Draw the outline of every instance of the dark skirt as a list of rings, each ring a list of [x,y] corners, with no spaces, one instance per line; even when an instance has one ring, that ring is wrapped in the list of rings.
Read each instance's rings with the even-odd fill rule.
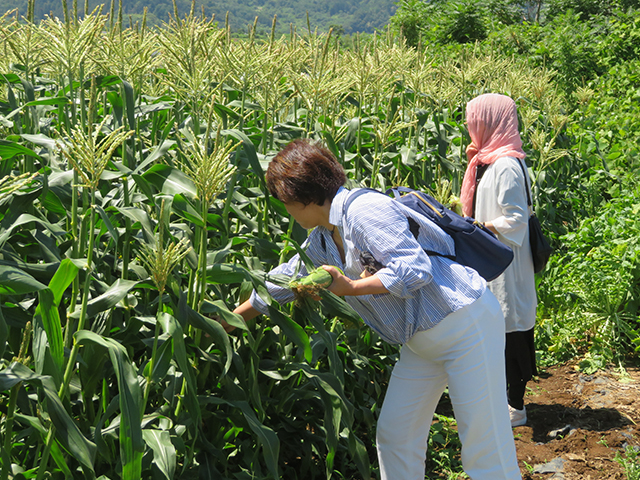
[[[507,375],[507,383],[528,382],[534,376],[538,375],[538,371],[536,365],[536,354],[534,340],[534,328],[527,331],[512,332],[506,334],[506,341],[505,356]]]

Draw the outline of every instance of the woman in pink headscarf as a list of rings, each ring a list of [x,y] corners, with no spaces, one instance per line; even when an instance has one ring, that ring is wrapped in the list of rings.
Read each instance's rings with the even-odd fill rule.
[[[516,104],[510,97],[497,94],[484,94],[470,101],[467,105],[466,119],[471,142],[466,151],[469,161],[462,185],[461,198],[464,214],[482,222],[497,235],[500,240],[514,250],[514,261],[502,275],[487,285],[500,302],[506,320],[506,371],[509,407],[512,426],[524,425],[527,421],[524,397],[527,382],[537,373],[535,361],[534,331],[537,301],[532,257],[529,245],[527,190],[529,183],[518,127]]]

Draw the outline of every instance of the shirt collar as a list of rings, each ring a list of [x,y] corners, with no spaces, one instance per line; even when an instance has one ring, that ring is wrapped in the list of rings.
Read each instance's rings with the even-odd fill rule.
[[[332,201],[330,210],[329,221],[332,225],[335,225],[342,229],[342,224],[343,208],[347,198],[350,191],[345,188],[346,187],[341,186],[334,197]]]

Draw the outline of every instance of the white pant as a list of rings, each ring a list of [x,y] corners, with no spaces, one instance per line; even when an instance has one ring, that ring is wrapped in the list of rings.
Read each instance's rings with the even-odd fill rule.
[[[457,423],[462,446],[461,456],[464,469],[472,480],[508,480],[521,479],[507,405],[504,353],[505,337],[505,325],[500,305],[488,288],[483,296],[472,304],[449,315],[433,328],[416,334],[403,346],[399,360],[393,370],[377,426],[377,448],[382,480],[424,480],[427,443],[430,427],[437,404],[447,384]]]

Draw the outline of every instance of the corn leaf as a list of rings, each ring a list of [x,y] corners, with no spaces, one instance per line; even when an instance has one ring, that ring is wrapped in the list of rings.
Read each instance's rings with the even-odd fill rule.
[[[174,317],[164,312],[158,318],[163,330],[173,339],[174,357],[187,383],[185,403],[195,425],[198,426],[201,420],[201,412],[197,397],[197,386],[192,366],[188,360],[184,337],[183,329]]]
[[[47,148],[47,149],[52,150],[56,148],[56,140],[55,140],[48,136],[43,134],[21,134],[22,138],[36,145]]]
[[[127,118],[128,125],[130,130],[136,130],[135,111],[135,94],[133,88],[130,83],[122,79],[122,87],[124,92],[125,102],[125,111]]]
[[[20,144],[6,140],[0,139],[0,157],[5,161],[10,159],[18,155],[25,155],[36,158],[39,158],[39,155],[32,150]]]
[[[59,372],[62,372],[64,364],[64,349],[61,323],[53,292],[48,288],[38,291],[39,304],[36,310],[36,323],[41,317],[52,359]],[[39,358],[41,363],[43,358]]]
[[[266,188],[266,182],[264,178],[264,171],[261,165],[254,145],[246,134],[239,130],[233,129],[222,131],[222,134],[230,135],[241,141],[244,152],[247,157],[255,175],[256,175],[262,186],[265,194],[269,194]]]
[[[366,447],[362,440],[354,433],[352,429],[349,429],[348,438],[349,452],[360,473],[363,478],[370,476],[370,462]]]
[[[141,427],[142,417],[142,393],[138,381],[135,364],[131,362],[124,346],[112,339],[103,337],[87,330],[81,330],[74,335],[76,342],[81,345],[91,342],[101,346],[107,349],[116,375],[119,389],[120,419],[119,436],[122,467],[122,480],[139,480],[142,476],[142,457],[145,450]]]
[[[173,147],[178,143],[174,140],[164,140],[160,145],[155,147],[152,151],[139,166],[135,169],[134,174],[139,175],[151,164],[155,162],[161,158]]]
[[[181,217],[199,227],[203,227],[204,223],[202,217],[188,199],[188,198],[181,194],[178,194],[173,197],[173,211]]]
[[[101,206],[95,205],[95,209],[99,214],[107,230],[113,239],[117,243],[119,240],[119,234],[113,225],[108,215]]]
[[[309,364],[312,360],[312,352],[309,337],[303,327],[275,308],[270,306],[269,309],[269,317],[275,324],[279,326],[286,336],[295,343],[298,347],[302,349],[304,357]]]
[[[70,259],[64,259],[59,265],[54,275],[49,284],[49,287],[54,295],[54,302],[56,306],[59,306],[63,295],[66,290],[77,276],[79,272],[78,266]]]
[[[362,325],[362,321],[358,313],[343,299],[337,296],[328,290],[325,289],[320,292],[322,311],[329,317],[337,317],[351,322],[354,326],[358,326]]]
[[[317,331],[324,344],[329,361],[330,372],[338,378],[341,384],[344,382],[344,374],[342,364],[339,357],[337,349],[335,336],[325,328],[324,320],[317,310],[315,301],[309,297],[304,297],[300,299],[300,304],[294,308],[294,319],[303,318],[311,324]]]
[[[155,246],[155,239],[154,230],[151,224],[151,220],[147,212],[139,208],[131,207],[115,207],[120,213],[126,216],[135,222],[139,223],[142,228],[142,233],[143,233],[145,242],[149,244],[151,247]],[[136,227],[135,223],[132,228]]]
[[[217,346],[225,352],[226,358],[222,375],[226,375],[230,368],[233,356],[233,352],[229,338],[224,329],[218,321],[207,317],[191,309],[187,304],[185,295],[181,295],[180,302],[180,312],[182,318],[186,318],[190,325],[200,329],[210,335]],[[229,312],[226,306],[222,308],[212,302],[204,300],[201,308],[202,313],[215,314],[219,315],[227,321],[231,320],[235,326],[245,329],[247,328],[246,324],[241,320],[242,324],[240,326],[237,320],[229,318],[225,312]],[[186,311],[186,315],[182,312]]]
[[[176,168],[161,164],[156,164],[147,170],[142,176],[162,192],[170,195],[181,194],[185,194],[192,198],[197,198],[197,191],[194,182],[184,173]]]
[[[2,308],[0,306],[0,359],[4,354],[6,348],[8,335],[8,328],[2,312]]]
[[[47,411],[56,429],[56,438],[61,444],[82,466],[85,478],[92,480],[96,477],[93,467],[96,451],[96,446],[83,435],[74,421],[69,415],[59,399],[53,383],[50,377],[36,374],[27,367],[17,362],[13,362],[7,369],[0,371],[0,390],[8,389],[20,382],[24,382],[33,385],[41,389],[47,399]]]
[[[136,281],[117,279],[114,283],[106,292],[88,302],[87,307],[87,318],[93,317],[99,313],[111,309],[117,305],[139,282]],[[76,309],[70,316],[72,318],[79,318],[81,311]]]
[[[14,414],[16,420],[20,423],[28,426],[34,429],[40,434],[42,441],[46,441],[47,431],[38,417],[35,417],[18,413]],[[72,478],[73,476],[63,452],[58,442],[53,442],[51,450],[51,455],[58,466],[64,474],[66,478]]]
[[[328,450],[325,462],[325,466],[327,478],[330,479],[332,475],[335,456],[338,447],[342,414],[340,398],[330,394],[325,390],[321,388],[320,393],[324,406],[324,428],[326,432],[326,445]]]
[[[239,265],[231,264],[220,264],[207,265],[207,281],[213,283],[227,284],[232,283],[240,283],[244,280],[250,278],[248,271]]]
[[[173,479],[176,466],[176,450],[171,441],[169,432],[165,430],[145,429],[142,433],[146,444],[153,450],[153,462],[165,479],[169,480]]]
[[[14,229],[21,226],[32,222],[40,225],[47,229],[53,236],[61,236],[66,234],[66,232],[56,225],[29,214],[22,214],[13,222],[11,226],[0,235],[0,246],[2,246],[11,235]],[[0,155],[1,157],[1,150]]]
[[[12,266],[4,265],[0,265],[0,294],[9,295],[19,295],[39,291],[47,288],[47,287],[25,272]]]
[[[278,471],[278,462],[280,443],[276,433],[270,428],[261,423],[258,419],[254,411],[247,402],[243,401],[234,402],[235,406],[240,408],[251,429],[258,438],[261,444],[265,461],[270,472],[274,478],[280,478]]]

